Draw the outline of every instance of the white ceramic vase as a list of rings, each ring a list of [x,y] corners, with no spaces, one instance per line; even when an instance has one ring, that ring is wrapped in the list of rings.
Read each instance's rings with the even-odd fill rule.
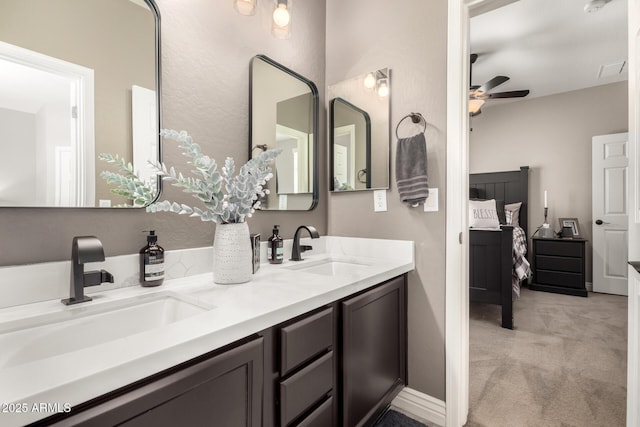
[[[233,284],[244,283],[250,281],[252,276],[252,254],[249,230],[248,226],[246,222],[241,223],[221,224],[216,225],[213,248],[213,270],[214,282],[220,284]]]

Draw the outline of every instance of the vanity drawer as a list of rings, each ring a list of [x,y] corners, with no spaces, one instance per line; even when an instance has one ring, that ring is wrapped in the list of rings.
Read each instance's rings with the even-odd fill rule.
[[[296,423],[296,427],[327,427],[333,425],[332,417],[333,413],[333,397],[331,396],[310,414],[297,424]]]
[[[333,343],[333,308],[330,307],[326,309],[280,329],[280,369],[282,377],[286,375],[296,368],[332,347]]]
[[[304,368],[289,378],[280,383],[280,425],[283,427],[287,425],[307,410],[317,402],[323,399],[333,388],[333,352],[329,352],[308,366]]]

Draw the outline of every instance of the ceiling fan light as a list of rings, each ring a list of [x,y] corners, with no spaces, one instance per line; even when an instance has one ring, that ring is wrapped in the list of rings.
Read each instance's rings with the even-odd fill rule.
[[[589,13],[593,13],[597,12],[603,8],[606,4],[606,0],[593,0],[589,2],[584,6],[584,12]]]
[[[480,99],[470,99],[468,103],[468,105],[469,113],[474,114],[478,112],[483,105],[484,105],[485,101]]]

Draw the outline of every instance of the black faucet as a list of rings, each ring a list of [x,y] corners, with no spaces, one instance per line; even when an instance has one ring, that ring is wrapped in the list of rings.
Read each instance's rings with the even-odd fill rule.
[[[301,253],[312,249],[312,246],[308,245],[300,245],[300,233],[303,229],[307,230],[312,238],[320,238],[319,234],[315,228],[316,227],[303,225],[298,227],[294,235],[293,244],[292,254],[290,260],[293,261],[302,261]]]
[[[70,285],[70,298],[60,300],[66,305],[70,305],[93,300],[92,298],[84,295],[84,287],[98,285],[105,282],[113,283],[114,279],[112,274],[104,270],[96,271],[84,272],[84,264],[90,262],[97,262],[105,260],[103,248],[99,239],[93,236],[78,236],[73,238],[72,247],[72,259]]]

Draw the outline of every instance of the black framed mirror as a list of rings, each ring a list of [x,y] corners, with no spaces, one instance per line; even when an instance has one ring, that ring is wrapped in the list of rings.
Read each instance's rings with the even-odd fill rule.
[[[284,150],[276,159],[273,166],[274,178],[267,183],[268,195],[261,199],[261,210],[312,210],[317,204],[319,187],[318,168],[318,91],[313,82],[264,55],[258,55],[251,59],[250,70],[250,107],[249,158],[264,150],[279,147]]]
[[[328,86],[329,112],[329,187],[331,192],[346,192],[389,188],[390,174],[390,69],[383,68]]]
[[[371,188],[371,120],[368,112],[341,98],[335,98],[330,101],[329,115],[330,143],[330,175],[333,179],[331,189],[333,191],[348,191]]]
[[[152,0],[1,0],[0,6],[0,126],[3,130],[0,140],[0,206],[31,207],[107,207],[129,203],[125,199],[111,193],[111,187],[98,175],[110,165],[97,159],[100,153],[118,154],[133,164],[138,173],[159,189],[161,183],[146,166],[148,161],[161,160],[160,145],[160,20],[157,7]]]

